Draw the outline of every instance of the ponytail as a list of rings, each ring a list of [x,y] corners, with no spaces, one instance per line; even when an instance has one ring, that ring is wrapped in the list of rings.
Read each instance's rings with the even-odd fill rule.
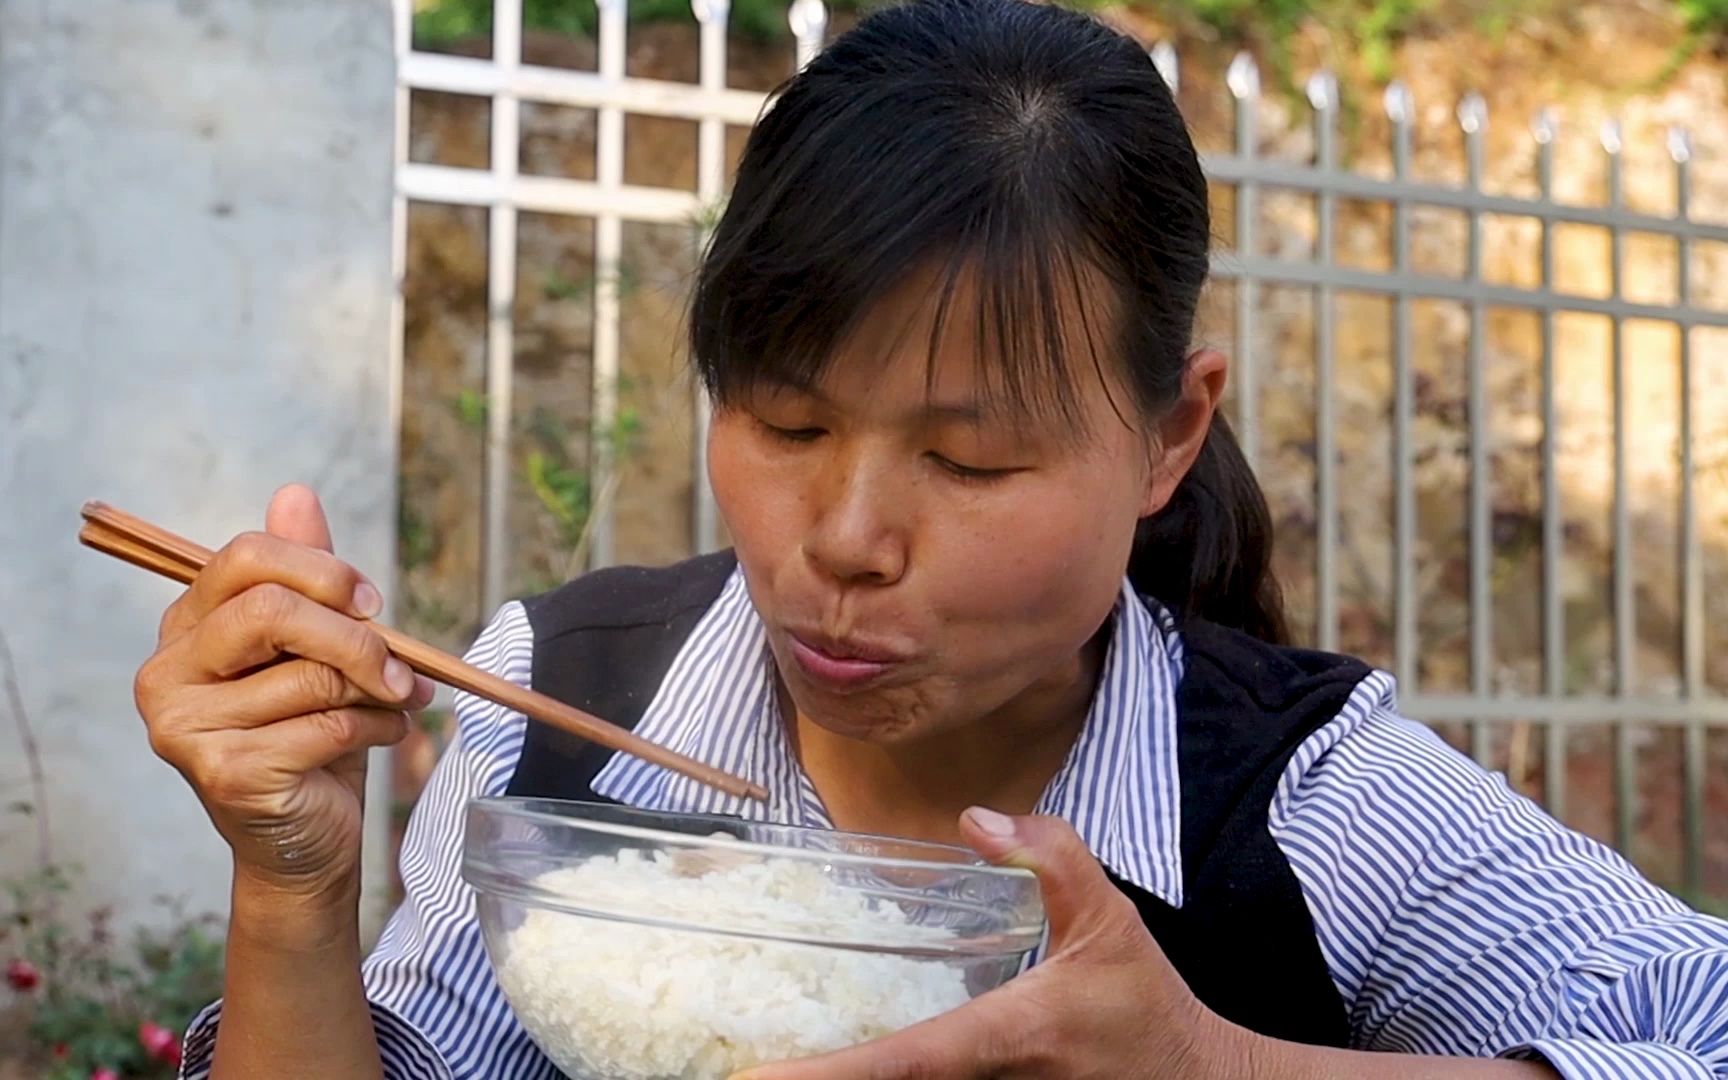
[[[1245,632],[1271,644],[1289,644],[1289,632],[1280,588],[1271,568],[1273,524],[1264,493],[1225,418],[1216,415],[1198,457],[1165,507],[1139,524],[1127,574],[1137,590],[1171,607],[1180,618],[1195,617]]]

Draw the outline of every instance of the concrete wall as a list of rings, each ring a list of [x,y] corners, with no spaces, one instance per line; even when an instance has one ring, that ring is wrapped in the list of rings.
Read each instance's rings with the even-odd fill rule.
[[[153,645],[156,619],[176,587],[78,547],[75,535],[81,501],[101,497],[212,545],[259,522],[269,492],[290,479],[313,482],[328,500],[340,552],[384,581],[393,562],[395,435],[388,423],[393,66],[390,0],[0,0],[0,618],[51,779],[50,817],[59,854],[88,867],[85,896],[146,918],[151,894],[179,894],[200,910],[226,907],[227,853],[179,776],[151,756],[131,701],[131,675]],[[0,695],[0,802],[28,797],[24,763],[10,713]],[[0,877],[29,868],[34,853],[25,821],[0,817]]]

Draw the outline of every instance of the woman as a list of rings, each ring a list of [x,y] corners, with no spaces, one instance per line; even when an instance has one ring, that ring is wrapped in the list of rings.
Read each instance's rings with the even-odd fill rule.
[[[407,901],[363,964],[355,917],[363,752],[397,740],[430,689],[387,654],[364,619],[380,610],[377,590],[332,555],[322,513],[305,488],[278,493],[264,533],[236,539],[169,611],[137,692],[156,750],[188,776],[236,856],[226,998],[189,1033],[190,1076],[553,1078],[494,986],[457,868],[460,807],[468,797],[511,791],[767,816],[783,821],[963,843],[1040,875],[1053,928],[1044,960],[1008,986],[918,1028],[819,1060],[752,1069],[753,1080],[1017,1077],[1728,1077],[1728,926],[1694,913],[1394,712],[1391,681],[1353,661],[1287,649],[1263,497],[1218,412],[1227,360],[1189,345],[1208,258],[1207,187],[1170,93],[1141,49],[1085,16],[1011,0],[916,0],[866,19],[799,75],[753,133],[697,287],[691,321],[694,362],[715,399],[710,476],[736,551],[661,570],[605,571],[501,611],[469,659],[760,781],[773,793],[766,808],[746,806],[465,697],[458,736],[414,814],[402,860]]]

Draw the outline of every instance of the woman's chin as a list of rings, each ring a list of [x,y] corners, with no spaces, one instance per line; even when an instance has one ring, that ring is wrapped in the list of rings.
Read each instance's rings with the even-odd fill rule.
[[[816,700],[795,700],[801,720],[831,735],[846,739],[873,744],[892,744],[914,737],[917,725],[906,711],[882,708],[879,701],[873,709],[870,703],[852,697],[836,700],[826,695],[810,695]]]

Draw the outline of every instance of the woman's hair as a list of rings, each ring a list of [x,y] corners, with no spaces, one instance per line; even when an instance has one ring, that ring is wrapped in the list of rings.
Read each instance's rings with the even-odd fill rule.
[[[708,390],[724,405],[758,384],[809,385],[882,296],[920,274],[934,274],[932,350],[963,287],[976,324],[981,383],[1007,407],[1079,425],[1080,382],[1113,364],[1140,426],[1158,418],[1178,399],[1208,265],[1210,220],[1206,179],[1170,90],[1142,47],[1094,19],[1066,9],[1016,0],[911,0],[867,16],[782,87],[747,142],[733,191],[698,274],[690,321],[692,358]],[[1219,416],[1169,506],[1140,523],[1128,571],[1135,587],[1177,610],[1279,642],[1287,637],[1280,595],[1270,567],[1271,521],[1263,494],[1225,420]]]

